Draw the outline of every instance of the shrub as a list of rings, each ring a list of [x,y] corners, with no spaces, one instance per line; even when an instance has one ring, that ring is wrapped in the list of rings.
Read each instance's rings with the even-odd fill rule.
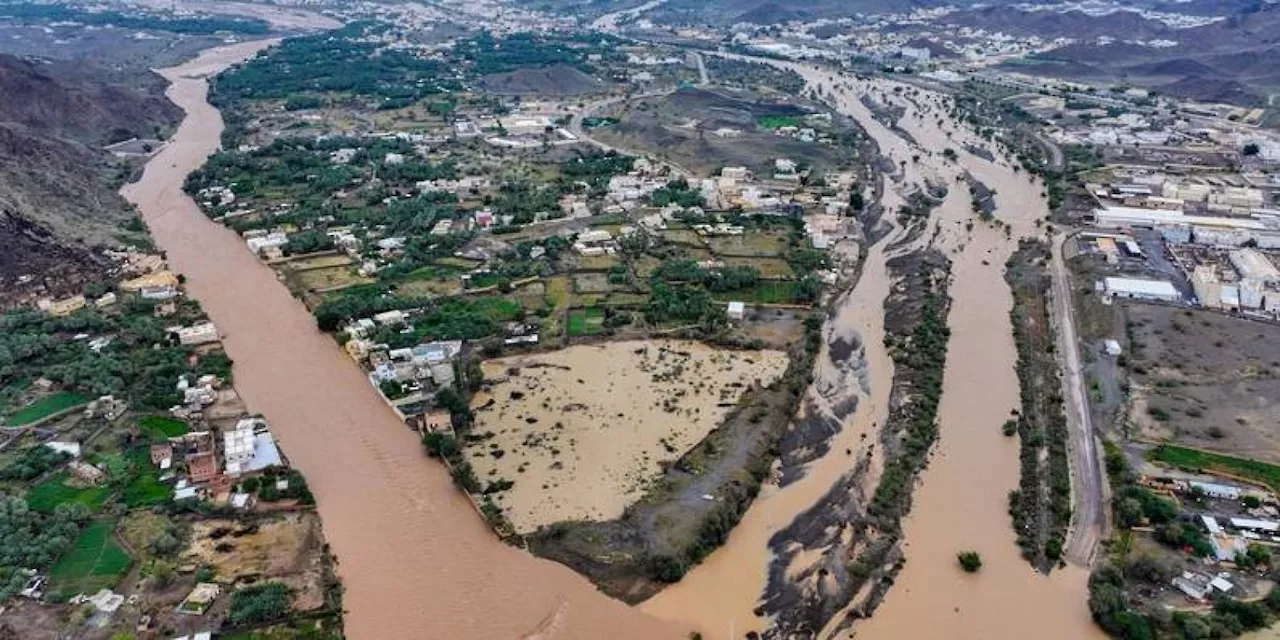
[[[648,574],[652,579],[666,583],[674,583],[680,581],[687,569],[684,563],[678,559],[669,555],[658,555],[650,558],[647,563]]]
[[[979,554],[975,551],[963,551],[957,554],[957,558],[960,565],[966,572],[973,573],[978,571],[982,567],[982,562]]]
[[[238,590],[232,594],[229,617],[231,623],[237,625],[252,624],[270,621],[284,616],[290,609],[292,597],[289,587],[281,583],[263,583]]]

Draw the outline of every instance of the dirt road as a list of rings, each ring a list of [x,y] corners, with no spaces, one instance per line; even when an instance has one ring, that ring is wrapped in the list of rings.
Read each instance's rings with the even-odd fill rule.
[[[1070,276],[1063,257],[1063,245],[1069,236],[1065,234],[1055,239],[1052,254],[1051,275],[1053,282],[1052,299],[1066,404],[1066,415],[1070,434],[1069,447],[1072,480],[1073,516],[1065,553],[1066,560],[1084,567],[1090,566],[1098,544],[1106,530],[1107,524],[1105,492],[1106,485],[1091,422],[1075,326]]]

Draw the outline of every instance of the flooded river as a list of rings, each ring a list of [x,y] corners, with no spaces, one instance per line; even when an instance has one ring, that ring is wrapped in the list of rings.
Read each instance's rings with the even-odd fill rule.
[[[683,638],[695,626],[712,638],[737,638],[768,623],[752,613],[765,587],[772,535],[814,504],[851,466],[850,450],[862,455],[886,417],[893,366],[883,346],[883,303],[891,284],[885,265],[900,230],[871,247],[845,245],[842,250],[867,253],[862,279],[837,307],[826,329],[829,340],[858,340],[857,367],[841,367],[822,354],[807,410],[842,416],[829,453],[812,462],[805,477],[781,489],[767,486],[726,544],[680,582],[634,610],[602,595],[570,570],[499,543],[439,466],[425,457],[414,434],[401,425],[331,338],[317,331],[309,313],[232,232],[208,220],[181,190],[184,177],[217,148],[222,125],[218,112],[207,104],[205,76],[254,53],[267,43],[246,43],[208,51],[195,61],[163,72],[173,83],[168,94],[188,115],[170,144],[149,163],[140,181],[121,190],[142,212],[160,245],[224,334],[226,351],[235,359],[236,384],[250,407],[265,414],[294,464],[308,476],[346,588],[347,630],[351,638]],[[1084,569],[1072,568],[1038,576],[1019,556],[1006,510],[1006,493],[1018,484],[1017,442],[1000,436],[1000,425],[1019,401],[1008,315],[1011,300],[1000,271],[1018,236],[1036,233],[1034,220],[1045,212],[1038,186],[1000,162],[989,162],[962,151],[957,165],[935,153],[967,136],[933,114],[909,115],[899,123],[915,142],[874,120],[856,96],[886,91],[891,85],[859,83],[809,71],[810,81],[832,87],[836,106],[859,120],[901,171],[884,192],[886,211],[894,211],[908,189],[930,179],[952,185],[948,199],[937,209],[938,243],[953,260],[951,347],[944,379],[940,438],[905,523],[907,564],[875,617],[853,627],[858,638],[1101,638],[1087,616]],[[997,192],[997,216],[1011,226],[1012,234],[980,223],[970,230],[967,192],[954,181],[964,167]],[[983,571],[971,576],[956,569],[955,552],[976,549],[984,559]],[[879,461],[872,455],[871,476],[878,475]]]
[[[149,162],[140,181],[121,190],[138,207],[174,268],[186,275],[188,291],[199,300],[225,337],[226,352],[235,360],[236,385],[251,409],[264,414],[291,460],[306,475],[317,498],[325,534],[339,562],[338,571],[345,586],[347,634],[354,639],[439,639],[686,638],[689,624],[660,622],[601,594],[566,567],[538,559],[498,541],[453,484],[442,467],[426,458],[416,436],[395,418],[360,371],[328,336],[317,331],[313,318],[234,233],[210,221],[182,191],[183,178],[217,149],[223,121],[207,101],[205,76],[245,58],[267,45],[259,42],[212,49],[186,65],[162,71],[173,83],[167,94],[188,114],[169,145]]]
[[[910,101],[893,92],[893,84],[880,81],[861,82],[808,68],[794,67],[839,110],[857,119],[899,171],[885,182],[884,211],[895,212],[907,194],[928,182],[949,185],[949,195],[933,214],[939,232],[934,243],[953,260],[949,325],[952,333],[939,418],[941,436],[917,487],[911,514],[904,522],[906,565],[874,616],[838,633],[832,623],[821,637],[1022,639],[1028,637],[1074,639],[1106,637],[1092,623],[1087,608],[1087,569],[1071,566],[1046,577],[1037,573],[1020,556],[1007,511],[1007,493],[1019,485],[1018,441],[1001,436],[1000,427],[1020,401],[1009,313],[1013,301],[1001,271],[1019,237],[1040,234],[1035,221],[1047,214],[1040,186],[999,158],[992,163],[966,152],[963,145],[983,143],[946,118],[938,95],[922,91]],[[739,638],[745,630],[763,631],[769,624],[753,612],[765,590],[771,537],[817,501],[853,465],[845,447],[863,456],[886,414],[893,366],[883,347],[883,303],[890,286],[884,263],[894,253],[884,248],[898,239],[896,232],[869,249],[864,272],[853,293],[841,301],[827,327],[829,338],[855,333],[864,345],[858,383],[846,379],[846,390],[858,397],[857,411],[845,418],[829,454],[812,463],[806,478],[783,489],[766,488],[725,545],[678,583],[641,606],[664,619],[693,621],[716,638]],[[967,189],[955,181],[965,170],[996,192],[996,217],[1008,225],[1009,232],[987,224],[966,225],[972,218]],[[894,129],[877,120],[859,98],[868,93],[907,112]],[[958,570],[956,552],[970,548],[981,553],[985,566],[976,576]],[[831,397],[822,387],[833,371],[824,353],[810,397]],[[958,161],[946,161],[940,152],[949,146],[958,152]],[[874,459],[868,485],[879,475]]]
[[[1040,576],[1021,558],[1007,511],[1007,494],[1019,484],[1018,442],[1000,434],[1000,426],[1019,405],[1019,385],[1015,370],[1016,354],[1009,314],[1013,301],[1002,270],[1019,237],[1039,234],[1035,221],[1048,213],[1038,184],[1001,161],[989,162],[964,151],[961,145],[982,142],[955,128],[951,140],[937,123],[938,113],[913,115],[917,108],[902,100],[908,114],[898,123],[918,143],[913,152],[927,154],[920,162],[953,185],[947,199],[934,213],[941,230],[938,242],[953,259],[951,295],[954,302],[947,322],[952,330],[939,412],[940,438],[915,494],[912,511],[904,523],[907,564],[874,617],[857,627],[859,638],[1051,638],[1074,639],[1106,637],[1092,624],[1087,607],[1087,570],[1071,566]],[[981,222],[968,232],[964,224],[974,218],[966,189],[954,182],[963,168],[996,192],[996,217],[1010,227],[1010,233]],[[980,552],[984,565],[978,574],[965,574],[957,568],[956,553],[970,549]],[[958,166],[926,153],[948,147],[958,150]],[[892,96],[890,83],[869,83],[858,90],[882,90]],[[845,104],[854,99],[853,91],[839,98]],[[915,102],[927,107],[933,93]]]

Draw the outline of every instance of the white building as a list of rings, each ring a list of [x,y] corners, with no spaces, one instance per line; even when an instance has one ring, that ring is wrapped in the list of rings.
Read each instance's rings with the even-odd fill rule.
[[[1251,280],[1272,286],[1280,284],[1280,271],[1265,254],[1251,248],[1246,248],[1229,252],[1229,260],[1243,280]]]
[[[1242,518],[1231,518],[1230,521],[1231,526],[1239,530],[1274,535],[1280,531],[1280,522],[1265,520]]]
[[[246,243],[251,251],[257,255],[261,255],[269,249],[277,249],[282,247],[288,243],[288,236],[282,231],[273,231],[265,234],[246,237]]]
[[[1107,355],[1114,357],[1117,357],[1122,354],[1122,347],[1118,341],[1113,339],[1108,339],[1104,341],[1104,349]]]
[[[1207,496],[1219,499],[1238,500],[1241,494],[1239,489],[1232,486],[1196,481],[1191,481],[1188,485],[1201,491]],[[1206,519],[1206,527],[1209,523]],[[1216,527],[1216,520],[1214,524]]]
[[[1177,302],[1182,298],[1171,282],[1161,280],[1115,277],[1108,277],[1104,279],[1104,291],[1108,296],[1144,300],[1149,300],[1169,302]]]
[[[180,344],[187,346],[192,346],[214,342],[219,340],[218,332],[214,324],[210,322],[203,322],[191,326],[178,329],[177,333]]]
[[[373,315],[373,319],[377,324],[385,326],[392,326],[405,324],[408,318],[407,314],[400,310],[392,310]]]
[[[234,429],[224,432],[224,462],[226,475],[237,476],[279,465],[282,461],[272,435],[267,431],[265,422],[260,418],[244,418],[239,421]]]
[[[727,315],[730,320],[743,320],[745,316],[745,304],[741,301],[732,301],[728,303],[726,311]]]

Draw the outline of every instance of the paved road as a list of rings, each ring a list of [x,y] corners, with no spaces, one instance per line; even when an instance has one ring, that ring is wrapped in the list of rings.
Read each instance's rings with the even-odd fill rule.
[[[1064,153],[1058,145],[1043,135],[1037,132],[1032,133],[1040,143],[1049,153],[1049,164],[1050,168],[1060,171],[1065,169],[1066,165]]]
[[[1053,302],[1060,363],[1062,367],[1066,415],[1069,433],[1068,450],[1070,458],[1073,503],[1072,522],[1065,548],[1065,558],[1073,564],[1089,567],[1107,527],[1106,500],[1106,483],[1092,427],[1076,333],[1070,277],[1063,256],[1063,246],[1069,235],[1064,234],[1054,241],[1051,269]]]

